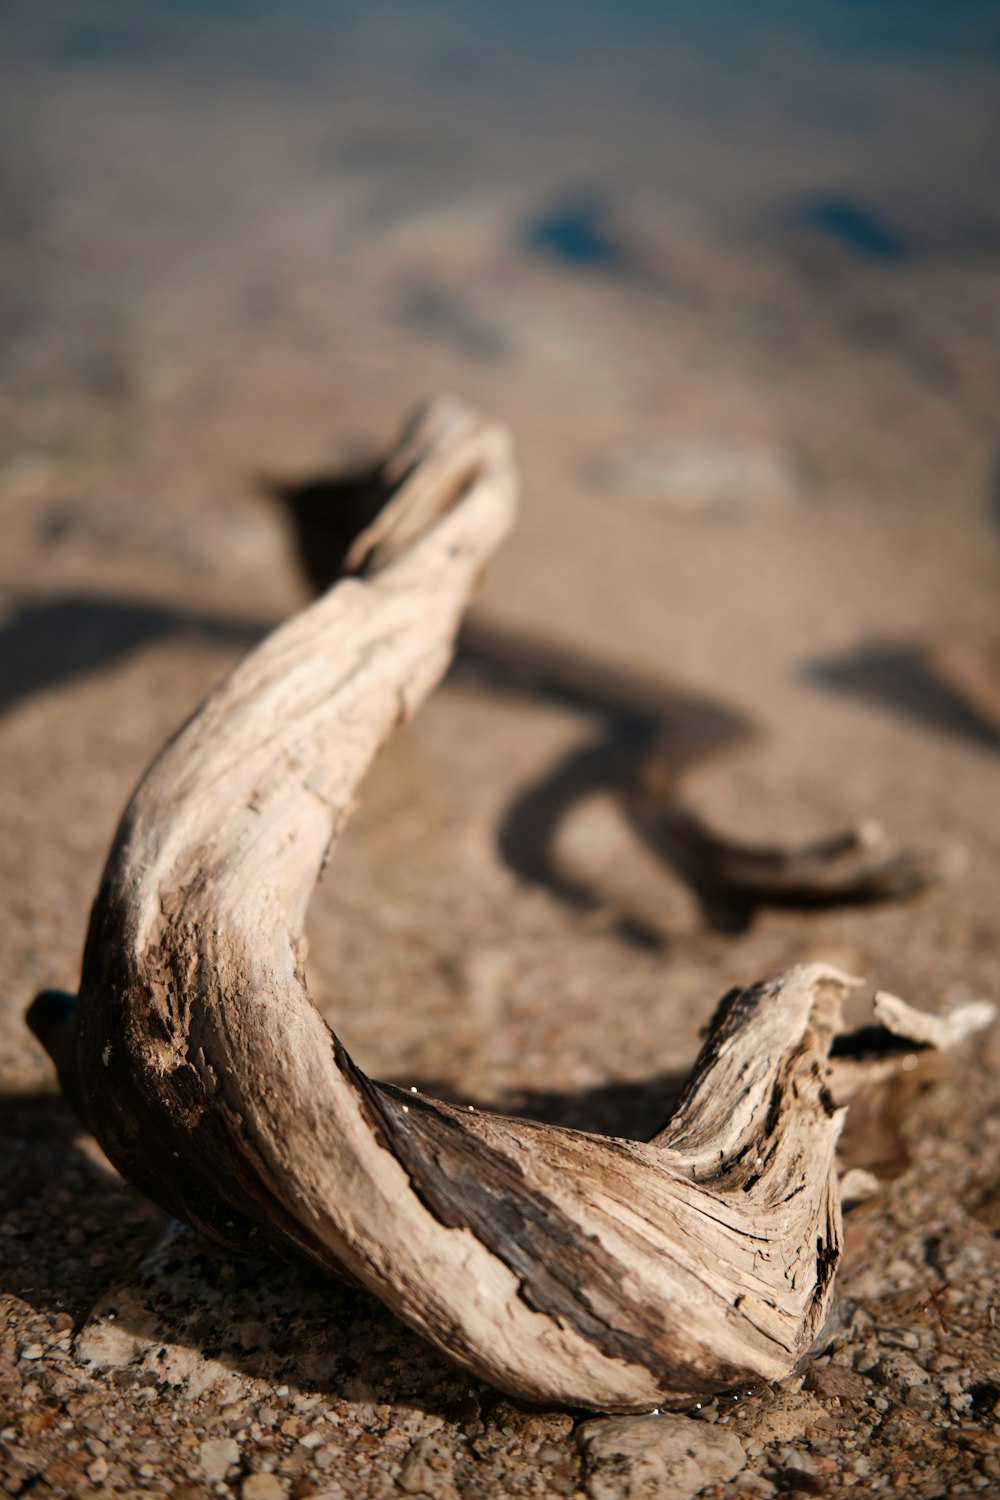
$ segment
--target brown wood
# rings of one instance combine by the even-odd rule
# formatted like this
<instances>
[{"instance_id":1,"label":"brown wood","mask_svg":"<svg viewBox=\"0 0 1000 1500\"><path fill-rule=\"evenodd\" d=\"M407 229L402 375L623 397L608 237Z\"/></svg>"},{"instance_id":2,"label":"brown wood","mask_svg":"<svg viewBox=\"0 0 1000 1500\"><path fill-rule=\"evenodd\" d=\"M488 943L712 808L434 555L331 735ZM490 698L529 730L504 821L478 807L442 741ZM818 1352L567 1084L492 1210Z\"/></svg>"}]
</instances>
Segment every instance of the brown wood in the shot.
<instances>
[{"instance_id":1,"label":"brown wood","mask_svg":"<svg viewBox=\"0 0 1000 1500\"><path fill-rule=\"evenodd\" d=\"M827 1089L828 1060L848 976L813 964L722 999L680 1109L650 1142L606 1138L456 1107L367 1079L314 1008L304 984L302 934L307 900L374 754L441 678L470 589L512 520L516 484L506 433L452 402L425 412L382 469L388 500L343 547L344 575L322 599L280 627L242 663L154 762L124 814L94 906L76 1012L43 995L31 1018L56 1058L64 1088L119 1170L167 1209L232 1247L261 1243L302 1255L371 1289L412 1326L472 1372L520 1396L605 1409L640 1409L787 1374L822 1327L842 1246L835 1152L844 1114ZM896 1002L892 1026L906 1032L906 1009Z\"/></svg>"}]
</instances>

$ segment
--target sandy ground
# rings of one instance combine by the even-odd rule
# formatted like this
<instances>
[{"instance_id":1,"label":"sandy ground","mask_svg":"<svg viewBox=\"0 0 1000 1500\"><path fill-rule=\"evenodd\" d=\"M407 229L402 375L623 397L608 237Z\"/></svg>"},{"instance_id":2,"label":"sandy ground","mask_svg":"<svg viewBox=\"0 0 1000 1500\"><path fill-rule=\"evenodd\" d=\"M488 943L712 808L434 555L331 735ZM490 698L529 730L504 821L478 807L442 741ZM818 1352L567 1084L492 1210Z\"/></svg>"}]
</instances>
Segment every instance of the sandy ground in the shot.
<instances>
[{"instance_id":1,"label":"sandy ground","mask_svg":"<svg viewBox=\"0 0 1000 1500\"><path fill-rule=\"evenodd\" d=\"M723 828L749 838L810 836L857 817L878 817L908 842L957 841L968 853L961 877L906 904L819 913L764 912L740 935L709 931L690 891L637 847L608 792L595 783L557 825L554 857L594 898L576 907L521 867L503 835L528 794L552 802L561 765L606 731L600 710L479 671L458 672L382 758L310 913L311 990L361 1064L378 1076L571 1123L640 1134L663 1116L719 994L806 958L828 957L927 1008L1000 995L1000 737L927 664L934 647L996 632L1000 577L996 416L1000 382L1000 253L984 207L971 231L962 190L987 152L974 75L960 116L928 84L923 103L946 192L934 217L905 131L849 140L814 120L793 137L759 112L751 135L709 120L682 141L643 99L611 135L605 111L524 78L503 133L471 132L476 90L409 93L389 69L343 59L329 90L242 67L123 66L90 54L56 67L34 11L14 9L18 63L4 90L0 410L0 762L0 1030L4 1169L0 1307L1 1480L12 1495L471 1496L694 1494L584 1457L573 1412L523 1410L449 1367L370 1299L297 1268L227 1257L163 1217L116 1177L58 1097L49 1063L21 1021L38 987L75 988L87 913L116 820L133 783L164 739L262 632L309 597L286 517L259 481L327 472L370 455L421 397L454 389L511 424L525 484L521 521L478 598L478 619L702 699L754 726L753 739L691 773L690 797ZM776 1390L711 1403L688 1420L738 1436L746 1466L703 1494L996 1493L1000 1487L1000 1026L956 1056L915 1067L857 1111L846 1155L883 1173L883 1191L851 1214L837 1325L818 1359ZM873 196L897 183L897 221L920 226L895 246L878 223L845 238L788 215L763 221L758 204L847 171ZM913 83L888 72L880 96L898 113Z\"/></svg>"}]
</instances>

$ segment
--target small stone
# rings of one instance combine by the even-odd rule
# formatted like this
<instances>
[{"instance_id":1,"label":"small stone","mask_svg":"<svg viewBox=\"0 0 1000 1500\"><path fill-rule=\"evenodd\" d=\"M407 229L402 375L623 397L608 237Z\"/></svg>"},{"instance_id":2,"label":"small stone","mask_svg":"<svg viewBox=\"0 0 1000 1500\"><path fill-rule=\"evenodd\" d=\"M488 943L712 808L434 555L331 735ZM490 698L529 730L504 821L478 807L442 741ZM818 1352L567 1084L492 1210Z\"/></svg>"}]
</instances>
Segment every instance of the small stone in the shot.
<instances>
[{"instance_id":1,"label":"small stone","mask_svg":"<svg viewBox=\"0 0 1000 1500\"><path fill-rule=\"evenodd\" d=\"M692 439L662 443L646 448L634 447L619 451L593 467L593 480L614 500L679 516L740 519L753 514L781 513L792 505L801 487L801 478L790 455L776 447L750 442L728 442Z\"/></svg>"},{"instance_id":2,"label":"small stone","mask_svg":"<svg viewBox=\"0 0 1000 1500\"><path fill-rule=\"evenodd\" d=\"M89 1479L95 1484L100 1483L106 1478L109 1471L109 1465L107 1459L102 1456L97 1458L88 1466L86 1471Z\"/></svg>"},{"instance_id":3,"label":"small stone","mask_svg":"<svg viewBox=\"0 0 1000 1500\"><path fill-rule=\"evenodd\" d=\"M79 1428L91 1434L103 1442L107 1442L111 1436L111 1431L106 1422L105 1418L98 1412L84 1414L77 1423Z\"/></svg>"},{"instance_id":4,"label":"small stone","mask_svg":"<svg viewBox=\"0 0 1000 1500\"><path fill-rule=\"evenodd\" d=\"M918 1284L919 1278L917 1271L908 1261L900 1257L892 1260L886 1268L886 1272L889 1285L896 1289L904 1290Z\"/></svg>"},{"instance_id":5,"label":"small stone","mask_svg":"<svg viewBox=\"0 0 1000 1500\"><path fill-rule=\"evenodd\" d=\"M397 1480L400 1489L407 1493L430 1497L430 1500L458 1500L453 1480L453 1458L450 1449L434 1436L428 1436L414 1443L403 1462Z\"/></svg>"},{"instance_id":6,"label":"small stone","mask_svg":"<svg viewBox=\"0 0 1000 1500\"><path fill-rule=\"evenodd\" d=\"M766 1446L773 1443L791 1443L814 1430L828 1427L831 1419L822 1405L811 1394L804 1392L780 1396L756 1415L749 1425L748 1437Z\"/></svg>"},{"instance_id":7,"label":"small stone","mask_svg":"<svg viewBox=\"0 0 1000 1500\"><path fill-rule=\"evenodd\" d=\"M212 1481L223 1480L229 1468L239 1462L239 1447L233 1439L209 1439L201 1443L199 1449L199 1458L202 1470L207 1478Z\"/></svg>"},{"instance_id":8,"label":"small stone","mask_svg":"<svg viewBox=\"0 0 1000 1500\"><path fill-rule=\"evenodd\" d=\"M906 1390L903 1400L907 1408L914 1411L918 1414L930 1419L939 1402L939 1393L931 1386L917 1384Z\"/></svg>"},{"instance_id":9,"label":"small stone","mask_svg":"<svg viewBox=\"0 0 1000 1500\"><path fill-rule=\"evenodd\" d=\"M296 1447L292 1452L282 1455L277 1461L275 1467L281 1473L291 1476L299 1476L304 1474L311 1464L311 1457L308 1451Z\"/></svg>"},{"instance_id":10,"label":"small stone","mask_svg":"<svg viewBox=\"0 0 1000 1500\"><path fill-rule=\"evenodd\" d=\"M879 1343L883 1345L915 1351L920 1347L920 1337L914 1330L895 1327L879 1329L877 1336Z\"/></svg>"},{"instance_id":11,"label":"small stone","mask_svg":"<svg viewBox=\"0 0 1000 1500\"><path fill-rule=\"evenodd\" d=\"M623 1496L646 1500L688 1500L710 1484L724 1482L734 1477L745 1466L745 1455L739 1440L727 1429L679 1416L656 1416L604 1419L585 1423L578 1433L586 1461L586 1488L592 1500L623 1500Z\"/></svg>"},{"instance_id":12,"label":"small stone","mask_svg":"<svg viewBox=\"0 0 1000 1500\"><path fill-rule=\"evenodd\" d=\"M907 1390L914 1386L926 1383L929 1377L927 1371L908 1354L899 1353L885 1356L875 1366L875 1375L886 1384L895 1384Z\"/></svg>"},{"instance_id":13,"label":"small stone","mask_svg":"<svg viewBox=\"0 0 1000 1500\"><path fill-rule=\"evenodd\" d=\"M809 1370L805 1380L805 1389L824 1399L838 1399L842 1400L863 1399L870 1391L870 1383L865 1377L846 1366L830 1364L825 1366L816 1366Z\"/></svg>"},{"instance_id":14,"label":"small stone","mask_svg":"<svg viewBox=\"0 0 1000 1500\"><path fill-rule=\"evenodd\" d=\"M80 1463L68 1458L60 1458L52 1461L43 1472L42 1478L52 1490L65 1491L71 1494L79 1492L83 1486L83 1471Z\"/></svg>"},{"instance_id":15,"label":"small stone","mask_svg":"<svg viewBox=\"0 0 1000 1500\"><path fill-rule=\"evenodd\" d=\"M331 1491L329 1485L324 1481L305 1475L301 1475L292 1482L292 1487L290 1492L291 1500L331 1500ZM389 1500L393 1492L388 1489L389 1482L387 1478L381 1493L385 1500Z\"/></svg>"},{"instance_id":16,"label":"small stone","mask_svg":"<svg viewBox=\"0 0 1000 1500\"><path fill-rule=\"evenodd\" d=\"M1000 1449L1000 1434L981 1427L969 1426L951 1430L950 1438L963 1448L982 1453L991 1453Z\"/></svg>"},{"instance_id":17,"label":"small stone","mask_svg":"<svg viewBox=\"0 0 1000 1500\"><path fill-rule=\"evenodd\" d=\"M818 1469L815 1457L807 1450L790 1450L785 1459L786 1465L798 1472L803 1472L816 1475Z\"/></svg>"},{"instance_id":18,"label":"small stone","mask_svg":"<svg viewBox=\"0 0 1000 1500\"><path fill-rule=\"evenodd\" d=\"M776 1475L777 1486L782 1490L801 1494L820 1495L826 1492L826 1481L808 1469L802 1469L790 1464L782 1468Z\"/></svg>"},{"instance_id":19,"label":"small stone","mask_svg":"<svg viewBox=\"0 0 1000 1500\"><path fill-rule=\"evenodd\" d=\"M22 1360L33 1361L39 1360L43 1357L44 1351L42 1345L36 1343L25 1346L21 1351L20 1357Z\"/></svg>"},{"instance_id":20,"label":"small stone","mask_svg":"<svg viewBox=\"0 0 1000 1500\"><path fill-rule=\"evenodd\" d=\"M288 1489L286 1482L274 1474L266 1473L258 1473L245 1477L241 1487L241 1500L286 1500Z\"/></svg>"}]
</instances>

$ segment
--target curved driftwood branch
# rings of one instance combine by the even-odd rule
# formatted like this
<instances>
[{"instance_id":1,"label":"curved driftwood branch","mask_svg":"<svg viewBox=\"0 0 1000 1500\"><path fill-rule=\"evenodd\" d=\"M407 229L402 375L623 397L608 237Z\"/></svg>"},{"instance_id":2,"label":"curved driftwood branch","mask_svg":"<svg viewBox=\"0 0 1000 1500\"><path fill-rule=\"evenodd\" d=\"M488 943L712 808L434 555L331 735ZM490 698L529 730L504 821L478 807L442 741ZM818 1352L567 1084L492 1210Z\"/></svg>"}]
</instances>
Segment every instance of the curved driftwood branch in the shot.
<instances>
[{"instance_id":1,"label":"curved driftwood branch","mask_svg":"<svg viewBox=\"0 0 1000 1500\"><path fill-rule=\"evenodd\" d=\"M441 677L469 590L512 518L515 485L506 434L458 407L438 405L414 427L386 468L391 498L342 549L347 577L259 646L164 750L136 792L118 831L92 915L78 1008L72 1019L51 996L37 1000L32 1021L57 1058L64 1087L120 1171L172 1212L233 1247L264 1239L283 1253L300 1253L372 1290L412 1326L471 1371L520 1396L608 1409L642 1408L787 1373L818 1332L827 1311L842 1235L834 1156L842 1119L824 1081L846 976L817 964L727 996L720 1004L680 1110L651 1142L606 1138L458 1108L368 1080L309 1000L302 971L304 910L371 757Z\"/></svg>"}]
</instances>

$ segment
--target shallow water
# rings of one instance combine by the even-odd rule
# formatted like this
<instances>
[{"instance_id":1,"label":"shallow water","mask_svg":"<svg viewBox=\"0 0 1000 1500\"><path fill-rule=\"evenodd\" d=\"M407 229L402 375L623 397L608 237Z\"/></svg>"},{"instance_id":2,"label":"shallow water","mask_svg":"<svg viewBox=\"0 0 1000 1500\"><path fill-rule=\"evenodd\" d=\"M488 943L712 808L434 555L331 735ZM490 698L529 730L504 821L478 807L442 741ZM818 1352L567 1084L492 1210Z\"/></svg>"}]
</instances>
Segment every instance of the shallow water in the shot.
<instances>
[{"instance_id":1,"label":"shallow water","mask_svg":"<svg viewBox=\"0 0 1000 1500\"><path fill-rule=\"evenodd\" d=\"M522 230L525 247L568 264L627 270L627 261L602 224L607 206L623 193L639 191L754 234L800 234L828 239L863 259L903 265L916 256L996 255L1000 249L1000 195L996 192L1000 142L1000 9L982 1L862 4L841 0L774 1L749 7L730 0L699 5L597 0L461 4L456 0L377 0L364 6L327 0L134 0L134 4L37 2L7 5L2 21L7 129L4 148L7 212L18 209L17 183L30 173L51 97L91 79L100 89L76 118L75 187L144 151L151 173L168 165L181 146L128 139L129 94L136 81L167 117L184 118L194 100L213 94L216 117L250 121L276 109L323 114L335 125L334 138L296 165L304 180L320 165L333 179L350 172L382 179L388 198L440 184L493 184L544 168L552 197ZM345 113L361 113L354 132L343 129Z\"/></svg>"}]
</instances>

